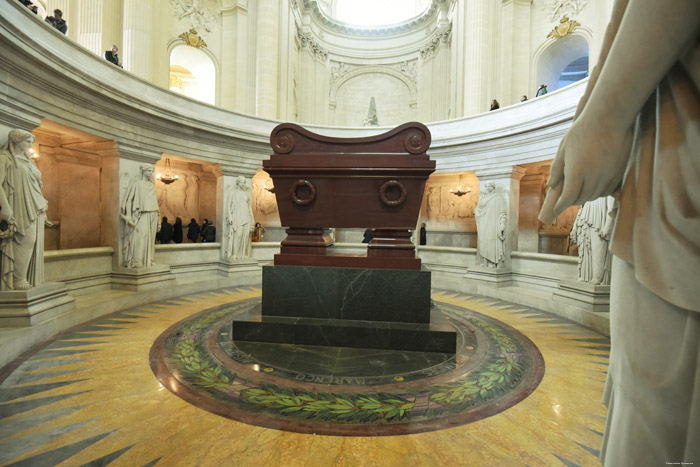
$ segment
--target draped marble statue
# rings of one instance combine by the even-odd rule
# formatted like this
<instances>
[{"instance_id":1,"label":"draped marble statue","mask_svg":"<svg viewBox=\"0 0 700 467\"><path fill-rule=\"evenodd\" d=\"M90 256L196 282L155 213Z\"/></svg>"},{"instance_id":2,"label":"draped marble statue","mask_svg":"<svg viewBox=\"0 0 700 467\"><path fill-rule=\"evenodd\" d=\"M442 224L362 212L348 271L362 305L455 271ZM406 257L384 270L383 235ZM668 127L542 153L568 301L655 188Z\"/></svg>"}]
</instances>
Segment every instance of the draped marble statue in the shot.
<instances>
[{"instance_id":1,"label":"draped marble statue","mask_svg":"<svg viewBox=\"0 0 700 467\"><path fill-rule=\"evenodd\" d=\"M495 183L488 180L479 196L479 200L475 210L475 215L477 230L477 265L496 268L504 266L505 256L505 247L507 216L505 200L501 194L496 192Z\"/></svg>"},{"instance_id":2,"label":"draped marble statue","mask_svg":"<svg viewBox=\"0 0 700 467\"><path fill-rule=\"evenodd\" d=\"M224 238L223 245L223 258L236 260L240 259L249 258L251 254L251 235L254 229L255 223L252 208L251 197L244 178L240 175L236 180L235 188L231 192L226 210Z\"/></svg>"},{"instance_id":3,"label":"draped marble statue","mask_svg":"<svg viewBox=\"0 0 700 467\"><path fill-rule=\"evenodd\" d=\"M124 222L123 247L123 266L129 268L139 268L152 266L155 258L155 240L156 234L160 229L160 214L154 180L154 168L150 165L140 165L140 178L131 181L127 188L120 206L120 217Z\"/></svg>"},{"instance_id":4,"label":"draped marble statue","mask_svg":"<svg viewBox=\"0 0 700 467\"><path fill-rule=\"evenodd\" d=\"M0 182L2 186L0 193L0 267L1 275L0 290L25 290L44 282L44 227L53 225L45 219L48 204L41 191L41 173L32 160L29 150L35 138L31 133L21 130L10 130L7 142L3 147L0 157Z\"/></svg>"},{"instance_id":5,"label":"draped marble statue","mask_svg":"<svg viewBox=\"0 0 700 467\"><path fill-rule=\"evenodd\" d=\"M700 271L700 1L616 0L598 64L593 70L570 129L564 137L551 168L548 193L539 218L547 224L565 208L620 191L619 208L611 246L613 257L610 304L611 351L604 400L609 410L601 454L605 466L661 465L699 462L700 458L700 289L698 282Z\"/></svg>"},{"instance_id":6,"label":"draped marble statue","mask_svg":"<svg viewBox=\"0 0 700 467\"><path fill-rule=\"evenodd\" d=\"M612 256L608 248L610 235L614 225L614 217L617 211L615 199L611 196L606 196L585 203L579 210L570 234L570 240L578 245L579 260L578 265L578 280L595 285L610 285L610 275Z\"/></svg>"}]
</instances>

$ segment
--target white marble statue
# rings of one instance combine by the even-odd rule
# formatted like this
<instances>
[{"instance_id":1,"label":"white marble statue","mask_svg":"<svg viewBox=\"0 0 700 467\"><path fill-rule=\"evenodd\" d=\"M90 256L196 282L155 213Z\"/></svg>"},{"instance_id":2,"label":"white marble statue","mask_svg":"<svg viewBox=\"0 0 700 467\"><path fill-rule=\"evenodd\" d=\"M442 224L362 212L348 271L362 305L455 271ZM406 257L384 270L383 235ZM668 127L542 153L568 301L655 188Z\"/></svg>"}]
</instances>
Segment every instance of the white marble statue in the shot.
<instances>
[{"instance_id":1,"label":"white marble statue","mask_svg":"<svg viewBox=\"0 0 700 467\"><path fill-rule=\"evenodd\" d=\"M236 260L240 259L249 258L251 254L251 235L254 229L255 223L252 208L251 196L248 189L244 178L240 175L236 180L236 185L229 196L229 201L226 209L224 238L223 245L223 258Z\"/></svg>"},{"instance_id":2,"label":"white marble statue","mask_svg":"<svg viewBox=\"0 0 700 467\"><path fill-rule=\"evenodd\" d=\"M123 266L129 268L139 268L152 266L155 258L155 240L156 234L160 229L160 212L156 192L154 176L154 167L150 165L140 165L140 178L130 181L120 207L120 217L124 221L123 250Z\"/></svg>"},{"instance_id":3,"label":"white marble statue","mask_svg":"<svg viewBox=\"0 0 700 467\"><path fill-rule=\"evenodd\" d=\"M585 203L579 210L570 234L570 240L578 245L579 260L578 265L578 280L595 285L610 285L610 275L612 256L608 248L610 236L612 232L614 223L614 217L617 213L616 200L611 196L606 196Z\"/></svg>"},{"instance_id":4,"label":"white marble statue","mask_svg":"<svg viewBox=\"0 0 700 467\"><path fill-rule=\"evenodd\" d=\"M44 282L44 227L53 225L45 219L48 204L41 191L41 173L31 158L29 150L34 141L34 137L31 133L21 130L10 130L7 142L3 147L0 157L0 182L2 186L0 193L0 267L1 275L0 290L25 290Z\"/></svg>"},{"instance_id":5,"label":"white marble statue","mask_svg":"<svg viewBox=\"0 0 700 467\"><path fill-rule=\"evenodd\" d=\"M700 275L700 34L700 1L616 0L597 64L592 72L570 129L564 137L551 168L548 193L539 218L547 224L567 207L619 192L619 208L611 246L613 257L610 303L611 350L604 399L609 411L601 452L604 466L656 465L698 463L700 452Z\"/></svg>"},{"instance_id":6,"label":"white marble statue","mask_svg":"<svg viewBox=\"0 0 700 467\"><path fill-rule=\"evenodd\" d=\"M481 266L494 267L503 267L505 259L505 248L507 217L506 205L502 195L496 192L495 183L488 180L479 196L479 200L475 210L475 217L477 229L477 264Z\"/></svg>"}]
</instances>

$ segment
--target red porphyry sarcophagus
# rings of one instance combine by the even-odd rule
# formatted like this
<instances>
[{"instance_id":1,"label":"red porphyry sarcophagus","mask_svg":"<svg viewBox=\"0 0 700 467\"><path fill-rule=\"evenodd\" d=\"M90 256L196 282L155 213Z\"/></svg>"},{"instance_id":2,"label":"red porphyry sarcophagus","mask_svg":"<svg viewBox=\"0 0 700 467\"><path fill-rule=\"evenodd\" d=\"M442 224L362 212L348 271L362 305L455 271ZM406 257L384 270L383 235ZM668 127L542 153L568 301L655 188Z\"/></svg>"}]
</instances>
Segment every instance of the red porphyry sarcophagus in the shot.
<instances>
[{"instance_id":1,"label":"red porphyry sarcophagus","mask_svg":"<svg viewBox=\"0 0 700 467\"><path fill-rule=\"evenodd\" d=\"M295 124L285 123L278 126L271 133L270 140L274 153L263 165L264 170L272 176L282 226L287 226L287 238L282 242L281 253L275 256L275 264L420 269L420 261L415 255L415 249L409 238L417 222L426 181L435 168L435 164L426 153L431 143L431 136L427 126L412 121L380 135L357 138L338 138L315 134ZM327 254L329 243L323 236L323 228L372 228L374 236L368 247L368 256L344 256Z\"/></svg>"}]
</instances>

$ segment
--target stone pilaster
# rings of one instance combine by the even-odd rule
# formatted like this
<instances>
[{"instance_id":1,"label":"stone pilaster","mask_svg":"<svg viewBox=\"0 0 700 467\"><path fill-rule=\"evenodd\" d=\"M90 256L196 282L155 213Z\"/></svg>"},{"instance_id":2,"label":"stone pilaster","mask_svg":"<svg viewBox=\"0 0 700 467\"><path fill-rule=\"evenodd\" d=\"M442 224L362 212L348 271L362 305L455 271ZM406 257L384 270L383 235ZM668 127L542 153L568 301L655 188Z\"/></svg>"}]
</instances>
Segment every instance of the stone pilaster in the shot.
<instances>
[{"instance_id":1,"label":"stone pilaster","mask_svg":"<svg viewBox=\"0 0 700 467\"><path fill-rule=\"evenodd\" d=\"M152 33L152 26L154 10L153 0L123 0L123 30L121 56L125 69L150 82L153 78L153 69L154 63Z\"/></svg>"},{"instance_id":2,"label":"stone pilaster","mask_svg":"<svg viewBox=\"0 0 700 467\"><path fill-rule=\"evenodd\" d=\"M506 251L506 267L510 267L511 261L511 252L518 249L519 218L520 180L525 174L525 169L515 166L505 170L501 169L496 171L492 170L480 170L475 173L480 182L481 186L487 181L493 181L496 187L496 191L502 194L506 203L507 217L506 240L505 239Z\"/></svg>"},{"instance_id":3,"label":"stone pilaster","mask_svg":"<svg viewBox=\"0 0 700 467\"><path fill-rule=\"evenodd\" d=\"M248 0L230 0L222 5L222 49L226 51L221 60L221 75L227 77L222 83L222 90L221 105L227 109L249 113L253 113L254 108L249 108L247 95L249 91L248 84L250 55L255 56L250 50L249 36L254 29L249 27Z\"/></svg>"},{"instance_id":4,"label":"stone pilaster","mask_svg":"<svg viewBox=\"0 0 700 467\"><path fill-rule=\"evenodd\" d=\"M521 95L525 94L530 98L535 96L528 93L528 78L530 74L530 32L532 0L502 0L500 15L501 19L500 36L500 88L497 92L501 107L519 102ZM534 86L529 86L531 90Z\"/></svg>"},{"instance_id":5,"label":"stone pilaster","mask_svg":"<svg viewBox=\"0 0 700 467\"><path fill-rule=\"evenodd\" d=\"M278 117L278 88L279 32L280 20L279 16L280 0L257 0L257 26L256 31L257 35L256 86L257 95L256 102L256 115L274 119Z\"/></svg>"},{"instance_id":6,"label":"stone pilaster","mask_svg":"<svg viewBox=\"0 0 700 467\"><path fill-rule=\"evenodd\" d=\"M464 63L464 115L470 115L487 111L490 100L495 97L490 95L491 90L489 84L492 63L494 51L493 44L493 22L491 12L491 0L466 0L464 32L464 40L466 44Z\"/></svg>"}]
</instances>

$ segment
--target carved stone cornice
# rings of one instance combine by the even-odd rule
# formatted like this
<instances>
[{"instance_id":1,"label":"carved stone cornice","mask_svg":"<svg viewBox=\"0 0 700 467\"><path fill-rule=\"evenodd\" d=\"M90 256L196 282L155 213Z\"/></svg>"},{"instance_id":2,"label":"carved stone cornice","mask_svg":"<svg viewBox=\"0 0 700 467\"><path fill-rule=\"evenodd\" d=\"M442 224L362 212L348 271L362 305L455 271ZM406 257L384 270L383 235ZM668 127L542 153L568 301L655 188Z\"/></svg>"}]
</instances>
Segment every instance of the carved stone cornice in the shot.
<instances>
[{"instance_id":1,"label":"carved stone cornice","mask_svg":"<svg viewBox=\"0 0 700 467\"><path fill-rule=\"evenodd\" d=\"M432 57L436 54L440 47L440 43L448 43L451 38L452 23L448 23L448 24L442 27L438 28L428 44L428 45L419 50L422 59L426 60Z\"/></svg>"},{"instance_id":2,"label":"carved stone cornice","mask_svg":"<svg viewBox=\"0 0 700 467\"><path fill-rule=\"evenodd\" d=\"M439 10L439 0L433 0L427 10L418 16L400 23L386 27L359 27L338 21L328 16L318 5L317 0L290 0L290 7L300 10L309 10L314 19L324 26L333 31L344 34L355 36L363 36L370 37L395 35L410 31L422 26L433 18Z\"/></svg>"},{"instance_id":3,"label":"carved stone cornice","mask_svg":"<svg viewBox=\"0 0 700 467\"><path fill-rule=\"evenodd\" d=\"M309 51L314 58L319 61L325 63L328 58L328 51L324 48L316 41L311 33L307 33L297 29L297 37L300 43L301 48L308 48Z\"/></svg>"}]
</instances>

